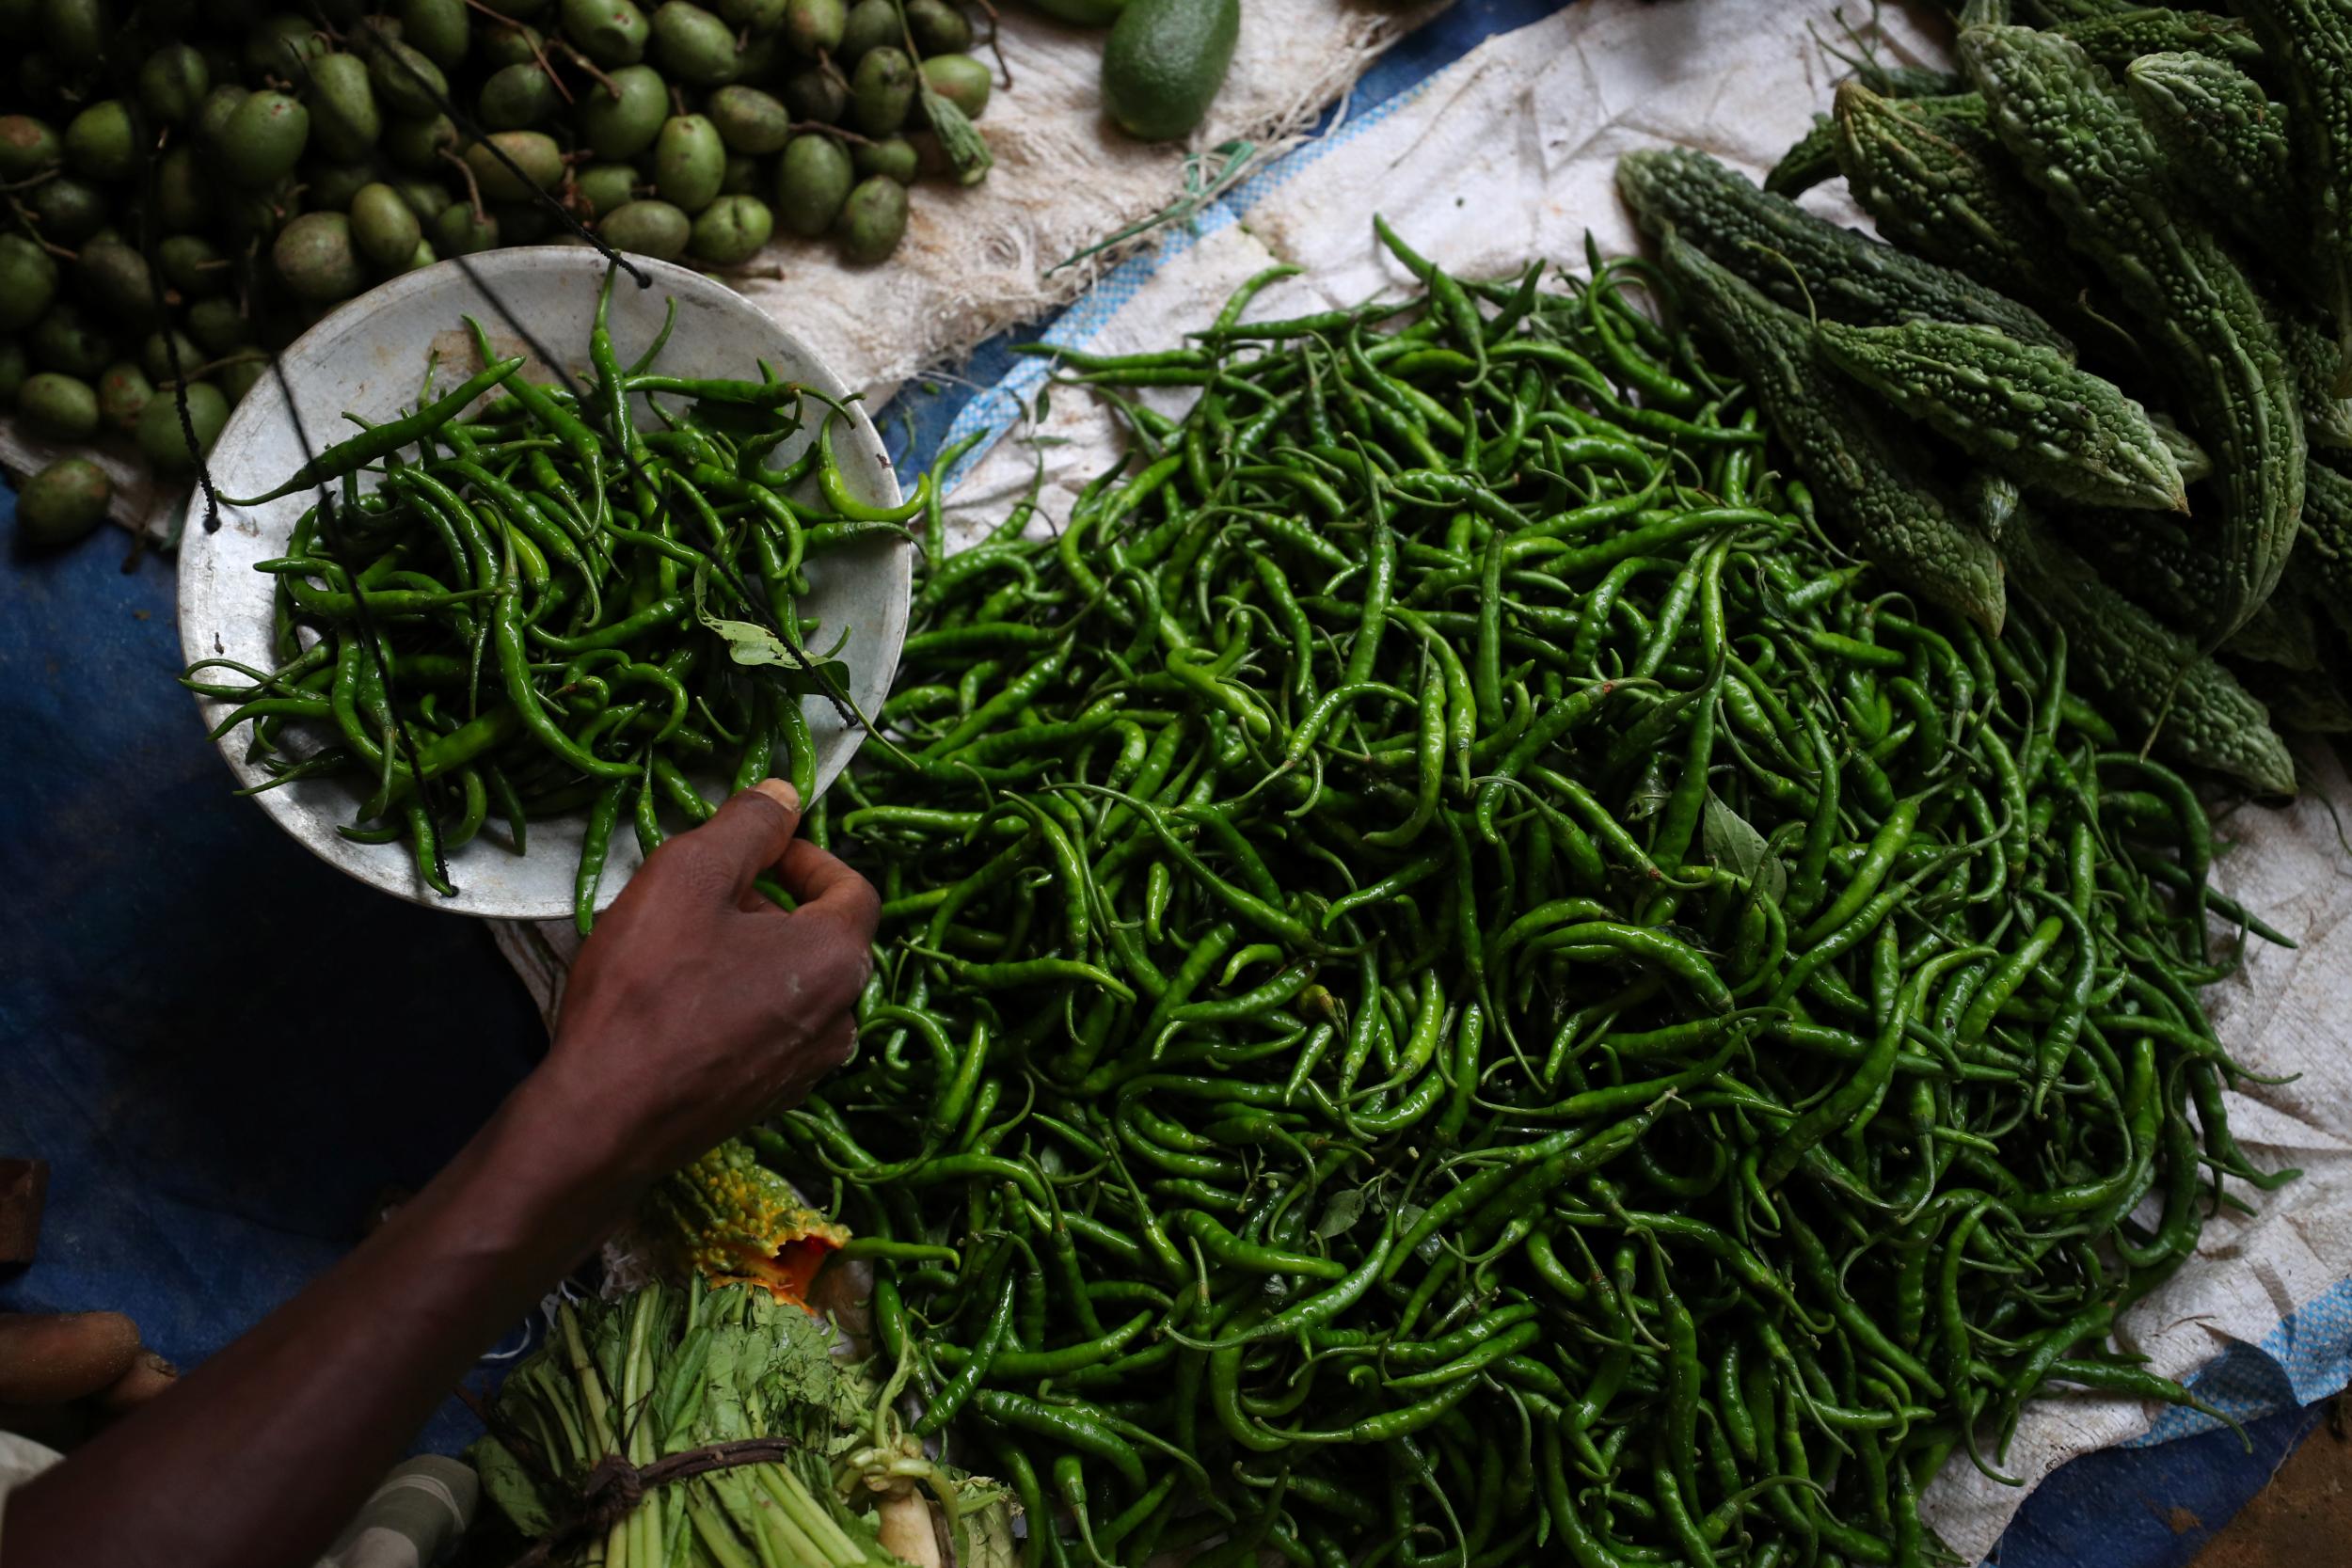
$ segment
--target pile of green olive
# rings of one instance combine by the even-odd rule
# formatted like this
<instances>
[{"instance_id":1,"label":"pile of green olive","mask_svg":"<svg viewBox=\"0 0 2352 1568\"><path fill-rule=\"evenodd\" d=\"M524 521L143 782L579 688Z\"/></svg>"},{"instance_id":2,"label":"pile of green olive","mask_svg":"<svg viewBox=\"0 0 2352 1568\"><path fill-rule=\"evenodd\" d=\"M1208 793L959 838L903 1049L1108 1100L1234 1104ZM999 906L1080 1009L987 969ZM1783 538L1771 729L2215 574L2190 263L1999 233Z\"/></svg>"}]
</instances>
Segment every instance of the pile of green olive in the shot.
<instances>
[{"instance_id":1,"label":"pile of green olive","mask_svg":"<svg viewBox=\"0 0 2352 1568\"><path fill-rule=\"evenodd\" d=\"M67 442L123 431L162 472L187 473L275 352L332 307L384 278L452 256L568 236L564 211L616 248L720 270L746 263L775 233L834 238L845 261L865 265L890 256L907 227L908 185L928 170L970 182L985 173L988 153L970 123L987 105L993 72L972 54L972 22L949 0L680 0L643 8L633 0L307 0L282 12L256 0L0 0L0 40L13 52L16 91L1 93L0 326L0 393L32 432ZM96 522L81 483L64 532Z\"/></svg>"}]
</instances>

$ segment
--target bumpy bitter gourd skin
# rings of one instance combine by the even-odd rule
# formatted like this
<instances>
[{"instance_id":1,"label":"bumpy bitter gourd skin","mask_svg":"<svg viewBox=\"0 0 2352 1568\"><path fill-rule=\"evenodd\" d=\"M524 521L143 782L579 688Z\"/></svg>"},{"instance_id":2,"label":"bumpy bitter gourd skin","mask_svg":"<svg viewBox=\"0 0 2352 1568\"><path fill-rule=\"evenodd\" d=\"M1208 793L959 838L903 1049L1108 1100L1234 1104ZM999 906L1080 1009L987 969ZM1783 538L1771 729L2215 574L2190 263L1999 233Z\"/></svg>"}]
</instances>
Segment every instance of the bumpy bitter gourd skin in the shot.
<instances>
[{"instance_id":1,"label":"bumpy bitter gourd skin","mask_svg":"<svg viewBox=\"0 0 2352 1568\"><path fill-rule=\"evenodd\" d=\"M1978 458L2029 487L2091 504L2185 512L2185 483L2169 449L2143 407L2116 386L2049 351L1985 329L1926 322L1866 328L1826 322L1818 328L1822 350L1832 364Z\"/></svg>"},{"instance_id":2,"label":"bumpy bitter gourd skin","mask_svg":"<svg viewBox=\"0 0 2352 1568\"><path fill-rule=\"evenodd\" d=\"M2034 310L1973 278L1807 213L1788 200L1764 192L1742 176L1704 153L1676 148L1629 153L1618 161L1617 187L1648 232L1669 228L1774 301L1794 309L1815 309L1823 316L1862 325L1891 325L1918 317L1976 323L2063 351L2071 345Z\"/></svg>"},{"instance_id":3,"label":"bumpy bitter gourd skin","mask_svg":"<svg viewBox=\"0 0 2352 1568\"><path fill-rule=\"evenodd\" d=\"M2230 775L2265 795L2292 795L2296 789L2293 758L2273 728L2266 709L2216 659L2102 579L2091 566L2053 536L2028 508L2022 510L2004 535L2000 551L2019 594L2068 637L2071 668L2083 669L2132 719L2153 729L2156 749L2179 760Z\"/></svg>"},{"instance_id":4,"label":"bumpy bitter gourd skin","mask_svg":"<svg viewBox=\"0 0 2352 1568\"><path fill-rule=\"evenodd\" d=\"M2307 498L2301 534L2293 559L2297 572L2305 574L2312 595L2340 629L2352 636L2352 480L2323 462L2312 461L2307 474Z\"/></svg>"},{"instance_id":5,"label":"bumpy bitter gourd skin","mask_svg":"<svg viewBox=\"0 0 2352 1568\"><path fill-rule=\"evenodd\" d=\"M2093 61L2119 74L2136 58L2156 53L2191 53L2240 67L2260 67L2264 49L2249 26L2235 17L2151 6L2120 10L2061 24L2053 30L2077 44Z\"/></svg>"},{"instance_id":6,"label":"bumpy bitter gourd skin","mask_svg":"<svg viewBox=\"0 0 2352 1568\"><path fill-rule=\"evenodd\" d=\"M1961 34L1962 60L1988 100L2001 140L2062 217L2071 242L2107 275L2142 327L2153 357L2180 389L2179 404L2215 464L2220 571L2216 623L2199 629L2210 647L2242 626L2276 586L2294 543L2301 509L2306 442L2300 411L2277 328L2249 280L2211 230L2176 209L2153 141L2104 71L2063 38L2021 27L1971 27Z\"/></svg>"},{"instance_id":7,"label":"bumpy bitter gourd skin","mask_svg":"<svg viewBox=\"0 0 2352 1568\"><path fill-rule=\"evenodd\" d=\"M1837 157L1854 198L1887 238L2010 295L2048 309L2064 309L2084 293L2084 277L2064 245L2062 233L2035 191L2014 172L1983 116L1925 119L1851 81L1840 85L1835 100Z\"/></svg>"},{"instance_id":8,"label":"bumpy bitter gourd skin","mask_svg":"<svg viewBox=\"0 0 2352 1568\"><path fill-rule=\"evenodd\" d=\"M2272 318L2280 333L2291 380L2304 416L2308 442L2314 448L2352 449L2352 401L2337 394L2334 377L2340 358L2339 346L2330 329L2310 314L2274 306Z\"/></svg>"},{"instance_id":9,"label":"bumpy bitter gourd skin","mask_svg":"<svg viewBox=\"0 0 2352 1568\"><path fill-rule=\"evenodd\" d=\"M1655 231L1667 267L1742 366L1750 389L1820 499L1868 555L1909 589L1997 634L2007 614L2000 562L1990 542L1963 525L1958 503L1941 492L1899 442L1852 394L1817 352L1807 320L1775 304L1666 226Z\"/></svg>"},{"instance_id":10,"label":"bumpy bitter gourd skin","mask_svg":"<svg viewBox=\"0 0 2352 1568\"><path fill-rule=\"evenodd\" d=\"M2305 225L2296 209L2285 112L2252 77L2228 63L2195 54L2157 53L2134 60L2123 74L2126 92L2164 157L2169 178L2260 249L2284 259L2303 249Z\"/></svg>"},{"instance_id":11,"label":"bumpy bitter gourd skin","mask_svg":"<svg viewBox=\"0 0 2352 1568\"><path fill-rule=\"evenodd\" d=\"M1805 135L1789 149L1763 180L1764 190L1789 198L1843 172L1838 150L1839 130L1833 116L1817 114ZM1986 111L1981 96L1972 92L1919 98L1893 98L1875 92L1856 77L1850 84L1868 94L1889 113L1902 115L1934 126L1955 123L1983 129Z\"/></svg>"},{"instance_id":12,"label":"bumpy bitter gourd skin","mask_svg":"<svg viewBox=\"0 0 2352 1568\"><path fill-rule=\"evenodd\" d=\"M2333 387L2339 395L2352 393L2352 7L2336 0L2237 0L2236 7L2264 48L2269 71L2286 104L2300 191L2300 216L2311 230L2312 251L2323 271L2327 300L2339 329L2340 360Z\"/></svg>"}]
</instances>

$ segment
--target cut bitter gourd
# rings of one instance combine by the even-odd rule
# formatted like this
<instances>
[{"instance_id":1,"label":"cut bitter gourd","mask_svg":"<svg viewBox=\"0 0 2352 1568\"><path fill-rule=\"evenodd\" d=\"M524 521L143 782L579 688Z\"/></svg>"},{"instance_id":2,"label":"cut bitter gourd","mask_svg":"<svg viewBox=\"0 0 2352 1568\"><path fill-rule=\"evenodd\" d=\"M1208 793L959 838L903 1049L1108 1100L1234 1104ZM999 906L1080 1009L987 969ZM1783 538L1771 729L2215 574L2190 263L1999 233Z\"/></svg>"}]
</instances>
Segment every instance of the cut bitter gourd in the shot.
<instances>
[{"instance_id":1,"label":"cut bitter gourd","mask_svg":"<svg viewBox=\"0 0 2352 1568\"><path fill-rule=\"evenodd\" d=\"M1886 238L1973 277L2006 294L2048 309L2064 309L2083 294L2084 277L2065 247L2062 233L2035 191L2015 173L1983 117L1981 97L1967 95L1976 115L1922 116L1899 101L1884 99L1854 80L1840 84L1835 98L1836 151L1852 195Z\"/></svg>"},{"instance_id":2,"label":"cut bitter gourd","mask_svg":"<svg viewBox=\"0 0 2352 1568\"><path fill-rule=\"evenodd\" d=\"M2064 221L2070 240L2106 275L2142 326L2152 356L2181 391L2175 406L2188 415L2214 465L2218 572L2214 623L2197 629L2210 647L2242 626L2274 589L2293 546L2301 507L2306 446L2301 416L2276 326L2249 280L2209 229L2175 209L2153 141L2105 73L2066 39L2020 27L1975 27L1961 34L1961 58L1990 104L1994 130Z\"/></svg>"},{"instance_id":3,"label":"cut bitter gourd","mask_svg":"<svg viewBox=\"0 0 2352 1568\"><path fill-rule=\"evenodd\" d=\"M2296 213L2285 112L2254 79L2234 66L2201 55L2159 52L2133 60L2123 75L2127 95L2155 141L2175 185L2198 199L2260 250L2289 259L2304 249L2303 227Z\"/></svg>"},{"instance_id":4,"label":"cut bitter gourd","mask_svg":"<svg viewBox=\"0 0 2352 1568\"><path fill-rule=\"evenodd\" d=\"M1668 227L1770 298L1787 307L1860 325L1890 325L1919 318L1977 323L2064 351L2071 345L2035 311L1979 281L1817 216L1769 192L1704 153L1677 149L1636 151L1618 160L1617 185L1645 230L1655 235Z\"/></svg>"},{"instance_id":5,"label":"cut bitter gourd","mask_svg":"<svg viewBox=\"0 0 2352 1568\"><path fill-rule=\"evenodd\" d=\"M2266 795L2292 795L2296 788L2293 758L2272 726L2265 707L2212 657L2107 583L2084 561L2049 533L2028 507L2013 519L2001 543L2001 554L2020 596L2068 637L2071 669L2084 670L2137 724L2152 729L2155 749L2184 762L2228 775Z\"/></svg>"},{"instance_id":6,"label":"cut bitter gourd","mask_svg":"<svg viewBox=\"0 0 2352 1568\"><path fill-rule=\"evenodd\" d=\"M1723 339L1743 368L1749 389L1834 520L1848 531L1864 552L1909 589L1997 634L2005 619L2006 602L1999 560L1989 541L1962 524L1958 504L1937 487L1899 436L1857 399L1817 352L1807 320L1774 303L1728 269L1684 241L1670 224L1658 230L1661 258L1701 319Z\"/></svg>"},{"instance_id":7,"label":"cut bitter gourd","mask_svg":"<svg viewBox=\"0 0 2352 1568\"><path fill-rule=\"evenodd\" d=\"M1918 321L1893 327L1859 327L1825 321L1818 328L1821 349L1832 364L1973 455L2026 486L2090 504L2187 511L2184 481L2169 448L2143 407L2118 387L2051 352L1982 328Z\"/></svg>"}]
</instances>

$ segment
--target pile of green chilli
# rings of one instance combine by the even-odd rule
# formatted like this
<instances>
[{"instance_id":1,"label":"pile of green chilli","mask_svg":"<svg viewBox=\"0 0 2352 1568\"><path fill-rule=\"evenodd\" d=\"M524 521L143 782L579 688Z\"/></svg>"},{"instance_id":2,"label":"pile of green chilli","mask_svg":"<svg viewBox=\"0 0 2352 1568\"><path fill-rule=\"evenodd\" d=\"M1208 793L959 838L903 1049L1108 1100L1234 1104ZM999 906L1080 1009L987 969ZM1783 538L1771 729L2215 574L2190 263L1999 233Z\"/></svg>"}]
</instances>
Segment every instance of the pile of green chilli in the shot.
<instances>
[{"instance_id":1,"label":"pile of green chilli","mask_svg":"<svg viewBox=\"0 0 2352 1568\"><path fill-rule=\"evenodd\" d=\"M832 409L809 440L803 410L818 394L765 372L761 380L679 378L656 370L675 312L632 365L620 364L607 323L615 269L608 269L588 346L595 377L575 389L535 385L468 318L483 369L442 393L429 384L417 410L324 451L249 506L315 490L279 556L255 563L273 578L272 670L217 657L192 664L182 684L231 708L215 723L214 739L250 724L247 760L270 776L248 795L309 779L350 779L359 799L355 821L336 830L357 843L407 843L422 885L453 896L448 859L497 817L512 852L526 853L530 820L586 813L574 892L578 929L591 928L614 832L627 823L644 854L714 811L702 784L783 777L813 795L816 755L801 696L820 694L851 718L834 652L807 645L819 627L798 612L812 558L896 539L930 500L928 485L897 508L865 502L836 461ZM797 436L799 455L772 468L770 460Z\"/></svg>"},{"instance_id":2,"label":"pile of green chilli","mask_svg":"<svg viewBox=\"0 0 2352 1568\"><path fill-rule=\"evenodd\" d=\"M855 1229L875 1268L874 1329L957 1462L1006 1480L1025 1502L1028 1564L1126 1564L1209 1542L1202 1562L1481 1564L1920 1564L1936 1554L1916 1499L1955 1451L1994 1476L2025 1402L2059 1387L2185 1402L2109 1341L2117 1314L2182 1262L2229 1183L2270 1187L2233 1145L2223 1093L2243 1077L2211 1033L2197 990L2231 969L2208 950L2208 916L2263 928L2206 887L2211 838L2195 789L2076 689L2084 646L2063 611L1947 604L1848 552L1766 434L1777 388L1741 386L1641 308L1685 319L1661 271L1621 261L1589 277L1466 285L1385 237L1423 286L1416 297L1284 321L1243 321L1257 278L1189 348L1064 366L1127 410L1134 458L1092 483L1050 539L1029 504L953 556L935 510L903 668L879 735L807 822L881 884L884 924L853 1063L755 1138L763 1157ZM1172 386L1201 392L1181 422L1130 394Z\"/></svg>"},{"instance_id":3,"label":"pile of green chilli","mask_svg":"<svg viewBox=\"0 0 2352 1568\"><path fill-rule=\"evenodd\" d=\"M1953 0L1956 71L1886 67L1866 55L1762 186L1698 152L1645 150L1620 161L1619 188L1685 288L1693 324L1722 336L1829 515L1913 592L1996 629L2010 602L2024 597L2071 636L2081 676L2161 752L2272 795L2295 790L2295 762L2278 734L2352 735L2352 29L2339 8L2304 0L2246 0L2227 15L2101 0ZM1838 227L1795 205L1795 196L1838 176L1884 242Z\"/></svg>"}]
</instances>

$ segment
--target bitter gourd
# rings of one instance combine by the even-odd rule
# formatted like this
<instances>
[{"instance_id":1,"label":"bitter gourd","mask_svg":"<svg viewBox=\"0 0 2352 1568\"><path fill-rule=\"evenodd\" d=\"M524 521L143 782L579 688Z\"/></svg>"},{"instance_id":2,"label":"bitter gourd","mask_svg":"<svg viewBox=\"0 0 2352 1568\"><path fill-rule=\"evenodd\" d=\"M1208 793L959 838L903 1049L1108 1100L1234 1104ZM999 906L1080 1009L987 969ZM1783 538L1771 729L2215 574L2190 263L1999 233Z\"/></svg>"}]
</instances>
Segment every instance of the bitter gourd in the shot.
<instances>
[{"instance_id":1,"label":"bitter gourd","mask_svg":"<svg viewBox=\"0 0 2352 1568\"><path fill-rule=\"evenodd\" d=\"M1768 170L1762 185L1767 192L1791 198L1840 173L1836 153L1836 129L1829 116L1816 114L1807 132Z\"/></svg>"},{"instance_id":2,"label":"bitter gourd","mask_svg":"<svg viewBox=\"0 0 2352 1568\"><path fill-rule=\"evenodd\" d=\"M2296 214L2285 112L2252 77L2231 64L2200 55L2160 52L2133 60L2123 75L2127 95L2153 137L2175 186L2201 200L2261 252L2290 259L2304 249L2303 225Z\"/></svg>"},{"instance_id":3,"label":"bitter gourd","mask_svg":"<svg viewBox=\"0 0 2352 1568\"><path fill-rule=\"evenodd\" d=\"M1792 198L1845 171L1838 151L1839 130L1832 116L1817 114L1805 135L1793 145L1767 174L1762 187L1772 194ZM1918 98L1884 97L1854 77L1847 84L1871 95L1885 112L1915 119L1933 127L1952 123L1975 127L1979 134L1989 137L1982 97L1973 92Z\"/></svg>"},{"instance_id":4,"label":"bitter gourd","mask_svg":"<svg viewBox=\"0 0 2352 1568\"><path fill-rule=\"evenodd\" d=\"M2291 795L2295 789L2294 759L2271 726L2266 710L2223 665L2107 583L2026 508L2006 531L1999 549L2021 598L2067 635L2071 670L2081 669L2136 722L2153 730L2155 749L2180 760L2229 775L2265 794Z\"/></svg>"},{"instance_id":5,"label":"bitter gourd","mask_svg":"<svg viewBox=\"0 0 2352 1568\"><path fill-rule=\"evenodd\" d=\"M2000 562L1990 542L1962 525L1957 503L1934 485L1923 462L1852 393L1817 352L1810 325L1689 244L1669 225L1658 230L1661 258L1699 316L1725 342L1743 368L1749 389L1830 515L1851 533L1862 550L1907 588L1997 634L2007 611Z\"/></svg>"},{"instance_id":6,"label":"bitter gourd","mask_svg":"<svg viewBox=\"0 0 2352 1568\"><path fill-rule=\"evenodd\" d=\"M1703 152L1676 149L1632 152L1618 160L1617 185L1645 230L1656 235L1668 227L1779 304L1861 325L1891 325L1916 318L1973 322L2063 351L2071 345L2035 311L1977 280L1807 213L1784 198L1771 195Z\"/></svg>"},{"instance_id":7,"label":"bitter gourd","mask_svg":"<svg viewBox=\"0 0 2352 1568\"><path fill-rule=\"evenodd\" d=\"M2289 370L2304 417L2308 439L2313 446L2333 449L2352 449L2352 400L2339 396L2334 384L2340 347L2329 330L2306 314L2282 308L2274 313Z\"/></svg>"},{"instance_id":8,"label":"bitter gourd","mask_svg":"<svg viewBox=\"0 0 2352 1568\"><path fill-rule=\"evenodd\" d=\"M2099 508L2081 508L2069 516L2068 537L2108 583L2172 626L2196 626L2210 618L2209 593L2216 576L2211 539L2170 518ZM2218 650L2233 658L2261 661L2304 672L2319 667L2318 630L2297 579L2304 577L2305 547L2299 543L2289 574L2281 588Z\"/></svg>"},{"instance_id":9,"label":"bitter gourd","mask_svg":"<svg viewBox=\"0 0 2352 1568\"><path fill-rule=\"evenodd\" d=\"M1836 89L1834 118L1837 159L1853 196L1886 238L1978 279L2002 293L2052 310L2064 310L2084 293L2084 277L2065 246L2061 231L2034 190L2015 173L1982 115L1980 96L1967 95L1979 114L1925 118L1851 80Z\"/></svg>"},{"instance_id":10,"label":"bitter gourd","mask_svg":"<svg viewBox=\"0 0 2352 1568\"><path fill-rule=\"evenodd\" d=\"M2199 629L2211 647L2246 622L2276 585L2295 539L2302 501L2305 436L2278 332L2249 280L2209 229L2173 209L2153 139L2103 71L2062 37L2018 27L1981 27L1961 34L1961 58L1991 106L1996 133L2065 221L2070 240L2106 273L2142 326L2153 356L2183 393L2178 402L2214 462L2219 571L2215 622Z\"/></svg>"},{"instance_id":11,"label":"bitter gourd","mask_svg":"<svg viewBox=\"0 0 2352 1568\"><path fill-rule=\"evenodd\" d=\"M2341 631L2352 636L2352 480L2323 462L2310 464L2302 528L2294 559L2297 572L2303 575L2312 598Z\"/></svg>"},{"instance_id":12,"label":"bitter gourd","mask_svg":"<svg viewBox=\"0 0 2352 1568\"><path fill-rule=\"evenodd\" d=\"M2324 279L2325 297L2337 329L2339 362L2331 383L2337 395L2352 394L2352 9L2335 0L2238 0L2235 7L2265 49L2268 71L2286 106L2302 201L2298 204Z\"/></svg>"},{"instance_id":13,"label":"bitter gourd","mask_svg":"<svg viewBox=\"0 0 2352 1568\"><path fill-rule=\"evenodd\" d=\"M2047 350L1981 328L1922 321L1890 327L1859 327L1825 321L1818 328L1821 349L1833 365L1961 448L2026 486L2090 504L2186 512L2185 487L2171 452L2145 409L2115 385Z\"/></svg>"},{"instance_id":14,"label":"bitter gourd","mask_svg":"<svg viewBox=\"0 0 2352 1568\"><path fill-rule=\"evenodd\" d=\"M2192 53L2245 68L2259 68L2265 55L2262 45L2247 24L2234 17L2153 7L2140 7L2059 24L2052 30L2076 43L2092 60L2112 72L2121 73L2137 57L2155 53Z\"/></svg>"}]
</instances>

